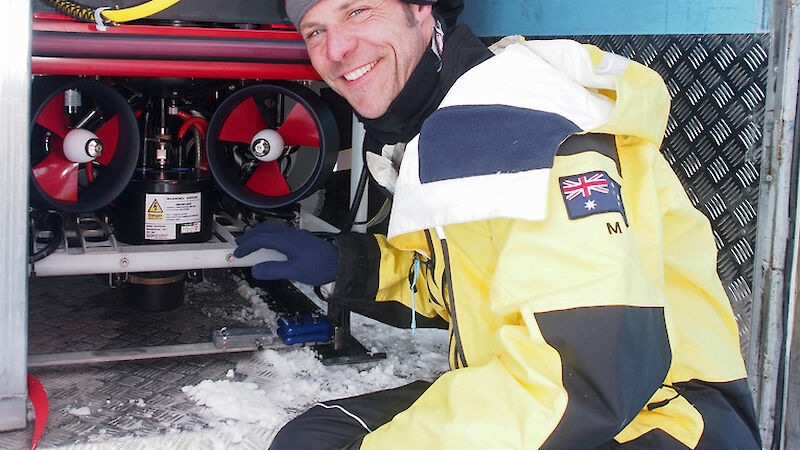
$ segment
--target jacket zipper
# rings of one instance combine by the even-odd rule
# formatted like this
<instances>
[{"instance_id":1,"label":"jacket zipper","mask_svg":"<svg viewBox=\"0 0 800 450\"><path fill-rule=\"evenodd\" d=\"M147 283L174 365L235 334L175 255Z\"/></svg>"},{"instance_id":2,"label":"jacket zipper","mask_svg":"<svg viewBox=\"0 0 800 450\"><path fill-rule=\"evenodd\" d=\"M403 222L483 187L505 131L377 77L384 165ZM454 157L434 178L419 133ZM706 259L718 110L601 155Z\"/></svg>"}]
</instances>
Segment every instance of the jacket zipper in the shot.
<instances>
[{"instance_id":1,"label":"jacket zipper","mask_svg":"<svg viewBox=\"0 0 800 450\"><path fill-rule=\"evenodd\" d=\"M448 309L452 325L452 332L451 341L454 340L455 350L454 354L455 361L454 368L467 367L468 365L462 343L459 330L455 304L454 291L452 284L451 267L448 246L443 228L437 227L437 233L440 237L440 239L445 267L443 274L443 291L446 285L448 297L444 297L446 305L449 297L449 307Z\"/></svg>"},{"instance_id":2,"label":"jacket zipper","mask_svg":"<svg viewBox=\"0 0 800 450\"><path fill-rule=\"evenodd\" d=\"M432 239L431 235L430 230L426 229L424 231L429 251L429 257L425 264L430 275L430 277L426 277L426 282L430 279L435 283L435 271L436 257L435 250ZM433 303L441 307L442 306L436 299L432 294L429 297ZM429 292L434 292L430 289L429 287Z\"/></svg>"}]
</instances>

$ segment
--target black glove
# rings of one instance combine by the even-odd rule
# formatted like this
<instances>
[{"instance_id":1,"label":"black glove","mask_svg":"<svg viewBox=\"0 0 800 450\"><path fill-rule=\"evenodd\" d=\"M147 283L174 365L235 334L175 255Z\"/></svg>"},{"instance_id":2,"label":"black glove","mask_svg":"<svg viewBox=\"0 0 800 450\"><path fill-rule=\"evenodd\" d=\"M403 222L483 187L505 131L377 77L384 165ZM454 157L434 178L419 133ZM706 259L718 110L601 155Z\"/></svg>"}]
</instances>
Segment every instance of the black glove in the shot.
<instances>
[{"instance_id":1,"label":"black glove","mask_svg":"<svg viewBox=\"0 0 800 450\"><path fill-rule=\"evenodd\" d=\"M236 239L237 247L233 254L238 259L262 248L277 250L287 256L287 261L269 261L257 264L251 270L253 277L260 280L288 279L311 285L321 285L334 281L337 275L338 267L338 250L335 245L314 235L308 231L295 229L266 221Z\"/></svg>"}]
</instances>

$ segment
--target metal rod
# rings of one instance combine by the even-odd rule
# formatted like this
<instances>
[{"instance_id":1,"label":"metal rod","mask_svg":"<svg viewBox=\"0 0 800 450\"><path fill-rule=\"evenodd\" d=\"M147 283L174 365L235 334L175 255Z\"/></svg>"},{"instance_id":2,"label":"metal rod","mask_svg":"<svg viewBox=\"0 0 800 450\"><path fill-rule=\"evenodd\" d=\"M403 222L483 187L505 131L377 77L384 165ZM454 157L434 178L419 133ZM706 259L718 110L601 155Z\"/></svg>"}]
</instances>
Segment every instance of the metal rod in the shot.
<instances>
[{"instance_id":1,"label":"metal rod","mask_svg":"<svg viewBox=\"0 0 800 450\"><path fill-rule=\"evenodd\" d=\"M82 128L100 112L100 108L99 106L94 108L79 121L75 124L73 128Z\"/></svg>"},{"instance_id":2,"label":"metal rod","mask_svg":"<svg viewBox=\"0 0 800 450\"><path fill-rule=\"evenodd\" d=\"M261 349L272 349L286 346L279 341L269 343L265 345L252 345L237 347L217 348L212 342L192 344L185 344L100 350L28 355L28 368L98 363L180 357L254 351Z\"/></svg>"}]
</instances>

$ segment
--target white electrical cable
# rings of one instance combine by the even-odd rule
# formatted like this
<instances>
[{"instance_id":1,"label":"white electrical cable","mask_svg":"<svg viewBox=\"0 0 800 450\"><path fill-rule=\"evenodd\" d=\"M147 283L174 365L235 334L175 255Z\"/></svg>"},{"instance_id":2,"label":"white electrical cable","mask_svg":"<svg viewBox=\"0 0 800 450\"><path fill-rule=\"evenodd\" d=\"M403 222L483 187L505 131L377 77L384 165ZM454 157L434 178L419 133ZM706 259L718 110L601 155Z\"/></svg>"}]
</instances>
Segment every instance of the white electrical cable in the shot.
<instances>
[{"instance_id":1,"label":"white electrical cable","mask_svg":"<svg viewBox=\"0 0 800 450\"><path fill-rule=\"evenodd\" d=\"M94 15L95 21L97 29L97 30L102 32L107 30L107 26L103 23L103 19L101 13L105 10L112 9L109 7L100 7L96 9L95 8Z\"/></svg>"}]
</instances>

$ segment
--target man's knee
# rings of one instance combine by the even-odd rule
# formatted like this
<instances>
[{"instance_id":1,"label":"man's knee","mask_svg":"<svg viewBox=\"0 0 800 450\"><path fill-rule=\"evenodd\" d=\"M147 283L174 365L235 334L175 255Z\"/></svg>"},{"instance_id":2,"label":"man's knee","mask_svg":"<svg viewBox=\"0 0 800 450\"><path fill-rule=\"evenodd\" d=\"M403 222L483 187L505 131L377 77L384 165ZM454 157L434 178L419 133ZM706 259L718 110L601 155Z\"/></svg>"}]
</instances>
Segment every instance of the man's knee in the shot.
<instances>
[{"instance_id":1,"label":"man's knee","mask_svg":"<svg viewBox=\"0 0 800 450\"><path fill-rule=\"evenodd\" d=\"M302 442L304 438L303 426L297 424L295 418L282 427L275 436L269 448L271 450L277 450L299 448L297 444L300 443L305 448L312 448L306 443Z\"/></svg>"},{"instance_id":2,"label":"man's knee","mask_svg":"<svg viewBox=\"0 0 800 450\"><path fill-rule=\"evenodd\" d=\"M314 450L343 448L368 432L357 420L337 408L326 408L316 405L287 423L276 435L269 448L273 450Z\"/></svg>"},{"instance_id":3,"label":"man's knee","mask_svg":"<svg viewBox=\"0 0 800 450\"><path fill-rule=\"evenodd\" d=\"M410 407L431 384L425 381L416 381L404 386L365 394L358 396L328 401L318 404L286 424L276 435L270 448L275 450L332 449L350 448L351 444L358 449L358 440L371 431L390 421L394 416Z\"/></svg>"}]
</instances>

